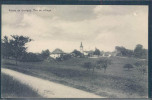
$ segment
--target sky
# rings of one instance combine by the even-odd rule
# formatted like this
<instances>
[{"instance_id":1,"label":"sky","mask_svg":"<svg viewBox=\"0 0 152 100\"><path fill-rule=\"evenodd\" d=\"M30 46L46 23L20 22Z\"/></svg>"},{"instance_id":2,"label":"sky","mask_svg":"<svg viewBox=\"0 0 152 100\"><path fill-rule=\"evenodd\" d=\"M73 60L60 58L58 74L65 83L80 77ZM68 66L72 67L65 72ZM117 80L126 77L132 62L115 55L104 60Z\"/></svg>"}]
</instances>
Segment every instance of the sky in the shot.
<instances>
[{"instance_id":1,"label":"sky","mask_svg":"<svg viewBox=\"0 0 152 100\"><path fill-rule=\"evenodd\" d=\"M88 51L89 50L93 50L97 48L104 51L114 51L116 46L123 46L128 49L134 49L137 44L142 44L144 48L148 49L148 6L126 5L69 5L2 5L2 36L19 35L28 36L34 40L26 45L28 47L27 52L33 52L38 53L44 50L48 49L52 52L54 49L59 48L66 52L70 52L75 49L80 50L80 43L83 42L84 50Z\"/></svg>"}]
</instances>

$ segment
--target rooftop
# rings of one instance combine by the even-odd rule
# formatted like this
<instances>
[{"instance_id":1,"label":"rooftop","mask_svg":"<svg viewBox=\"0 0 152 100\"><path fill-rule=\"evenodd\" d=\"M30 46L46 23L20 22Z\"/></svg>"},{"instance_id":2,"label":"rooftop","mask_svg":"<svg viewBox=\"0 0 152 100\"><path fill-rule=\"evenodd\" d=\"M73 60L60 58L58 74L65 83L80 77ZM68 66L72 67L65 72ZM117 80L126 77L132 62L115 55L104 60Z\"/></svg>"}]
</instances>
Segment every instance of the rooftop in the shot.
<instances>
[{"instance_id":1,"label":"rooftop","mask_svg":"<svg viewBox=\"0 0 152 100\"><path fill-rule=\"evenodd\" d=\"M51 54L61 54L66 53L62 51L62 50L58 48L54 50Z\"/></svg>"}]
</instances>

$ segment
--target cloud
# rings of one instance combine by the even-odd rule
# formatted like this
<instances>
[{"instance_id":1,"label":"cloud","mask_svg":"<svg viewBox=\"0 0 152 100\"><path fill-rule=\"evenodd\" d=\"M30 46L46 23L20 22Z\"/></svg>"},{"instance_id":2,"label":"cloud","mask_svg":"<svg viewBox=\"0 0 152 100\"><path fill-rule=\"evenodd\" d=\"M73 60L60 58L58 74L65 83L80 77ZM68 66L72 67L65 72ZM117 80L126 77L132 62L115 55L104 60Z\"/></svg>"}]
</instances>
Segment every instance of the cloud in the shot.
<instances>
[{"instance_id":1,"label":"cloud","mask_svg":"<svg viewBox=\"0 0 152 100\"><path fill-rule=\"evenodd\" d=\"M60 48L68 52L72 51L74 49L79 49L80 42L82 41L86 50L90 49L94 49L96 47L102 50L110 51L114 50L114 46L125 46L126 48L133 49L137 43L143 44L145 48L148 48L148 6L107 6L99 5L101 6L92 5L86 6L88 5L66 6L53 5L45 6L47 5L35 6L6 6L2 6L3 10L2 19L2 35L13 35L11 34L25 35L31 37L34 41L28 44L29 46L29 51L35 52L39 52L44 49L48 49L52 50L56 48ZM8 9L50 9L54 12L28 12L20 14L21 13L14 13L8 12Z\"/></svg>"},{"instance_id":2,"label":"cloud","mask_svg":"<svg viewBox=\"0 0 152 100\"><path fill-rule=\"evenodd\" d=\"M115 15L113 16L120 15L126 15L131 14L135 13L133 14L137 13L135 14L142 12L147 11L147 7L146 6L142 6L128 5L122 5L124 6L120 5L115 6L117 5L109 5L111 6L107 5L103 5L101 6L96 6L94 9L94 13L100 15L100 14L105 15Z\"/></svg>"}]
</instances>

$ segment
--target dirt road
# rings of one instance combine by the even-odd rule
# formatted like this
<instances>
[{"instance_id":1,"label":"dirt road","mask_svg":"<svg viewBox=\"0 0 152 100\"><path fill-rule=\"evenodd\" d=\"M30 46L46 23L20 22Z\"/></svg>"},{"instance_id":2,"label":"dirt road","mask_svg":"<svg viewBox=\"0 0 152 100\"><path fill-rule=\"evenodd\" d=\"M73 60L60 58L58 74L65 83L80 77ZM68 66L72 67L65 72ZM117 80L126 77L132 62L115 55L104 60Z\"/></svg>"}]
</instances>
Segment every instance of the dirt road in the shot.
<instances>
[{"instance_id":1,"label":"dirt road","mask_svg":"<svg viewBox=\"0 0 152 100\"><path fill-rule=\"evenodd\" d=\"M8 69L2 68L2 73L6 74L13 77L15 79L19 81L23 84L26 84L27 85L37 92L39 92L37 93L43 97L48 98L104 98L102 97L101 97L92 93L87 92L77 89L70 87L60 84L56 83L46 80L35 77L28 75L15 71Z\"/></svg>"}]
</instances>

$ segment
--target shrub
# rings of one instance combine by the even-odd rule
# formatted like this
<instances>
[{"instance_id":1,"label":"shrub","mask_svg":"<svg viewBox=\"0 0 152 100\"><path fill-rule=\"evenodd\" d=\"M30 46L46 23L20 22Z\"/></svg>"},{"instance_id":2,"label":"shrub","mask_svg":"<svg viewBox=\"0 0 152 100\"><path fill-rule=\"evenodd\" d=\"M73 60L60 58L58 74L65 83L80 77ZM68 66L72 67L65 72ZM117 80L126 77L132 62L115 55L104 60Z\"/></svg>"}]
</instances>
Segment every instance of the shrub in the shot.
<instances>
[{"instance_id":1,"label":"shrub","mask_svg":"<svg viewBox=\"0 0 152 100\"><path fill-rule=\"evenodd\" d=\"M69 54L65 54L63 55L59 56L61 57L56 58L57 61L61 61L68 60L73 57Z\"/></svg>"},{"instance_id":2,"label":"shrub","mask_svg":"<svg viewBox=\"0 0 152 100\"><path fill-rule=\"evenodd\" d=\"M83 65L83 67L87 69L88 70L90 70L92 67L92 63L90 62L85 62Z\"/></svg>"},{"instance_id":3,"label":"shrub","mask_svg":"<svg viewBox=\"0 0 152 100\"><path fill-rule=\"evenodd\" d=\"M148 61L144 60L145 61L138 61L135 63L134 64L137 68L138 71L144 74L147 73L147 69L146 66L148 66Z\"/></svg>"},{"instance_id":4,"label":"shrub","mask_svg":"<svg viewBox=\"0 0 152 100\"><path fill-rule=\"evenodd\" d=\"M23 55L20 59L20 61L25 62L38 62L43 60L42 56L39 54L31 53L27 53Z\"/></svg>"},{"instance_id":5,"label":"shrub","mask_svg":"<svg viewBox=\"0 0 152 100\"><path fill-rule=\"evenodd\" d=\"M84 57L83 53L79 52L81 51L75 50L72 52L75 56L76 57L84 58L82 57Z\"/></svg>"},{"instance_id":6,"label":"shrub","mask_svg":"<svg viewBox=\"0 0 152 100\"><path fill-rule=\"evenodd\" d=\"M144 60L146 61L138 61L135 63L134 64L135 66L140 67L147 66L148 65L148 61Z\"/></svg>"},{"instance_id":7,"label":"shrub","mask_svg":"<svg viewBox=\"0 0 152 100\"><path fill-rule=\"evenodd\" d=\"M129 70L133 68L133 65L131 64L126 64L122 67Z\"/></svg>"},{"instance_id":8,"label":"shrub","mask_svg":"<svg viewBox=\"0 0 152 100\"><path fill-rule=\"evenodd\" d=\"M111 60L110 60L107 58L103 58L97 61L97 66L95 67L99 69L103 68L104 70L105 73L106 71L106 70L109 64L110 66L111 64Z\"/></svg>"},{"instance_id":9,"label":"shrub","mask_svg":"<svg viewBox=\"0 0 152 100\"><path fill-rule=\"evenodd\" d=\"M62 56L63 60L68 60L72 57L71 56L70 54L66 54Z\"/></svg>"}]
</instances>

